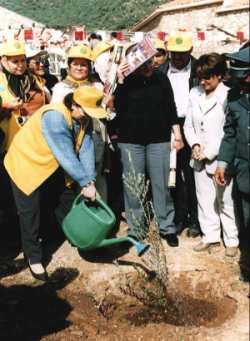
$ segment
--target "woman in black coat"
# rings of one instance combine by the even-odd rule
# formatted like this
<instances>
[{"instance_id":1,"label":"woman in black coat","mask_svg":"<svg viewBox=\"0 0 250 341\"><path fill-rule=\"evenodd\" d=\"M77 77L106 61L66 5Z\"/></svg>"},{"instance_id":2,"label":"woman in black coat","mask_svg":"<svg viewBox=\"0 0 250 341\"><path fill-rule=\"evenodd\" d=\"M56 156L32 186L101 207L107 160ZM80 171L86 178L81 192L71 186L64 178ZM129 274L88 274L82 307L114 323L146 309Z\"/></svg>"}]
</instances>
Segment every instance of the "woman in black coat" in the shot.
<instances>
[{"instance_id":1,"label":"woman in black coat","mask_svg":"<svg viewBox=\"0 0 250 341\"><path fill-rule=\"evenodd\" d=\"M172 199L167 185L170 166L170 145L171 131L173 131L175 139L172 147L178 150L182 148L183 144L177 118L176 108L172 90L169 80L166 76L154 70L152 60L148 60L133 73L124 79L124 73L128 69L129 65L124 63L119 67L118 74L118 84L115 94L114 102L117 114L117 124L119 139L119 146L121 153L121 157L123 168L123 176L128 179L130 171L134 171L136 176L147 174L151 184L154 208L161 235L166 239L169 245L174 246L178 246L178 240L176 236L176 227L174 221L174 208ZM124 194L126 215L128 224L128 234L134 237L138 237L138 230L145 229L145 221L142 208L139 201L128 188L125 184L124 187Z\"/></svg>"}]
</instances>

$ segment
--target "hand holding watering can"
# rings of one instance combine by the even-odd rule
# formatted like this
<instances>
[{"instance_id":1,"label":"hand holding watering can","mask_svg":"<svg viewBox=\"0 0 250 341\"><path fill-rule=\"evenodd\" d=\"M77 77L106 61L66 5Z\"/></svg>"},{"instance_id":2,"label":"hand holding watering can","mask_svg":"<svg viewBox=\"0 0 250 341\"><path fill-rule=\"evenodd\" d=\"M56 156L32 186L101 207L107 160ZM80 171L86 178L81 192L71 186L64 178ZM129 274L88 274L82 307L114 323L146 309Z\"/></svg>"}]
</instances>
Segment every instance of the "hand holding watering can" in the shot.
<instances>
[{"instance_id":1,"label":"hand holding watering can","mask_svg":"<svg viewBox=\"0 0 250 341\"><path fill-rule=\"evenodd\" d=\"M84 198L89 199L91 201L95 201L96 199L96 190L95 183L92 181L82 188L81 193L82 194Z\"/></svg>"}]
</instances>

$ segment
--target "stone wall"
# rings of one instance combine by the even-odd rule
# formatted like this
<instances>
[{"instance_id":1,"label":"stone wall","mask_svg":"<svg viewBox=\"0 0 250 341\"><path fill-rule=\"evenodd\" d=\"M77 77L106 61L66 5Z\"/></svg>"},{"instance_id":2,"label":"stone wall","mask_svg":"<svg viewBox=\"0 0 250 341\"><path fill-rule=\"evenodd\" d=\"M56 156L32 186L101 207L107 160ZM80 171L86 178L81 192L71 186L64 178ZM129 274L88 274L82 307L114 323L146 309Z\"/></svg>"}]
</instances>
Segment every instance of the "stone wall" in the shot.
<instances>
[{"instance_id":1,"label":"stone wall","mask_svg":"<svg viewBox=\"0 0 250 341\"><path fill-rule=\"evenodd\" d=\"M163 31L168 33L175 30L181 29L185 29L193 33L194 49L194 55L198 56L203 53L216 52L220 53L236 51L240 45L239 40L215 29L209 30L209 25L214 25L232 34L236 35L238 31L242 31L247 39L249 38L249 12L246 10L231 12L226 12L219 14L215 12L220 8L214 5L207 7L189 9L178 11L168 12L159 16L144 26L141 30L147 32L151 31L156 32ZM201 41L197 39L197 29L205 32L205 40ZM230 38L229 42L225 41Z\"/></svg>"}]
</instances>

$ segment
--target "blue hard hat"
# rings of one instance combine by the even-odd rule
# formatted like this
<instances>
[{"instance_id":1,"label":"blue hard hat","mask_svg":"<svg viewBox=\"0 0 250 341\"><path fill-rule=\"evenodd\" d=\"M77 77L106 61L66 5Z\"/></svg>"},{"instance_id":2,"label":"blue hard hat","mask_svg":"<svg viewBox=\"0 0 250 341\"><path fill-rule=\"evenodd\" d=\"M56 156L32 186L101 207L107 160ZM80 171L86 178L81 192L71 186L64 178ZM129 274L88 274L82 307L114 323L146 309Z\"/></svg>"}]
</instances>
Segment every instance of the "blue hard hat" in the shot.
<instances>
[{"instance_id":1,"label":"blue hard hat","mask_svg":"<svg viewBox=\"0 0 250 341\"><path fill-rule=\"evenodd\" d=\"M235 77L240 78L245 78L250 72L250 47L248 47L233 53L225 54L225 56L229 59L230 63L230 74Z\"/></svg>"},{"instance_id":2,"label":"blue hard hat","mask_svg":"<svg viewBox=\"0 0 250 341\"><path fill-rule=\"evenodd\" d=\"M249 64L250 60L250 47L246 47L246 48L240 50L236 52L232 53L225 54L225 55L228 59L233 60L244 63Z\"/></svg>"}]
</instances>

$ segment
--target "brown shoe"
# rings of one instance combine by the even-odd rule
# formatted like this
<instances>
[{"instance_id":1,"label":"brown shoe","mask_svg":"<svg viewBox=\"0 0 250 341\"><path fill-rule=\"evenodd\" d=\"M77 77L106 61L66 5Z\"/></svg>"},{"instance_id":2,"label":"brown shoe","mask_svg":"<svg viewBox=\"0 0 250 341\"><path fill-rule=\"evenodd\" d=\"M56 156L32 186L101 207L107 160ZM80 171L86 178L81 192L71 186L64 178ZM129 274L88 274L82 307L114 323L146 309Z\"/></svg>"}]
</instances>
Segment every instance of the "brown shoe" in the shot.
<instances>
[{"instance_id":1,"label":"brown shoe","mask_svg":"<svg viewBox=\"0 0 250 341\"><path fill-rule=\"evenodd\" d=\"M195 252L199 252L208 250L213 247L215 246L219 246L221 244L219 243L205 243L202 241L196 245L193 249Z\"/></svg>"},{"instance_id":2,"label":"brown shoe","mask_svg":"<svg viewBox=\"0 0 250 341\"><path fill-rule=\"evenodd\" d=\"M226 247L225 254L227 257L234 257L236 256L238 251L238 247Z\"/></svg>"}]
</instances>

